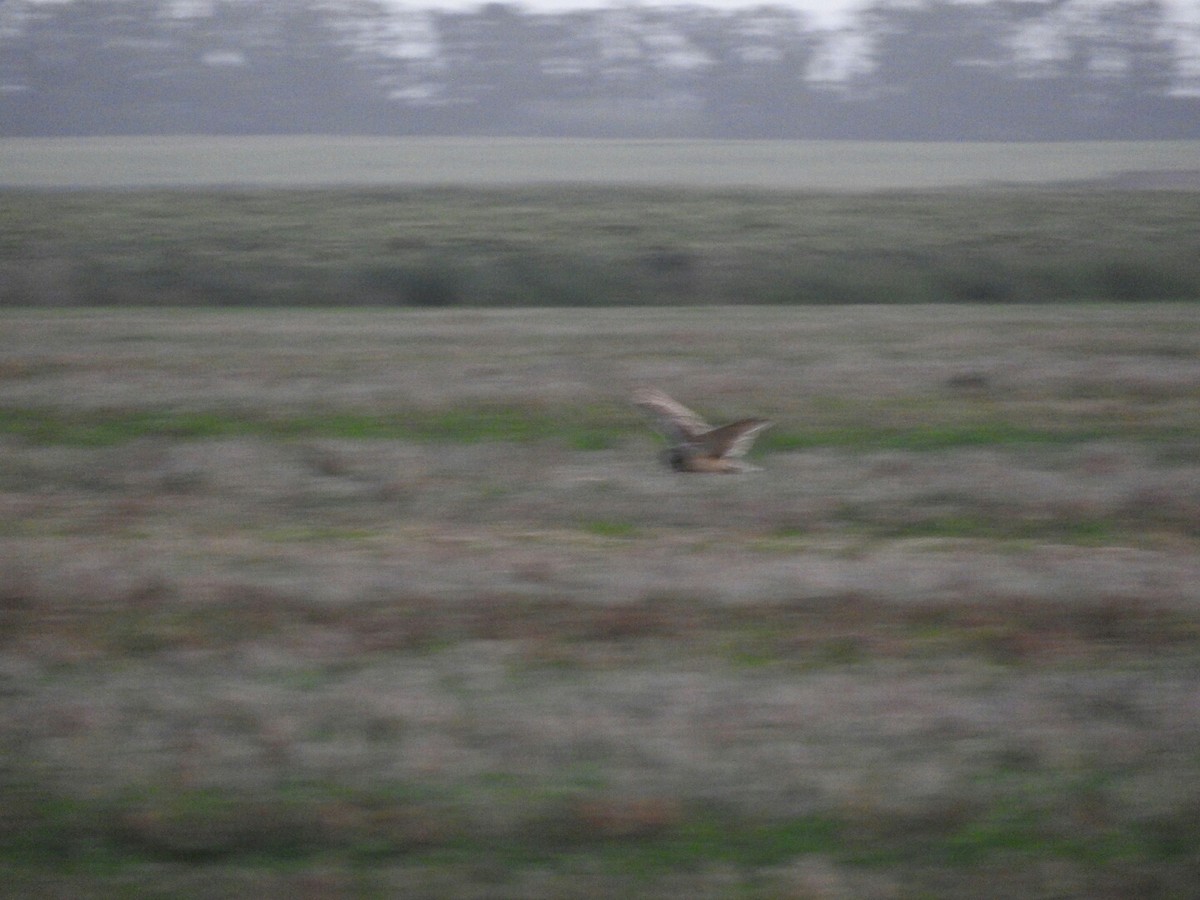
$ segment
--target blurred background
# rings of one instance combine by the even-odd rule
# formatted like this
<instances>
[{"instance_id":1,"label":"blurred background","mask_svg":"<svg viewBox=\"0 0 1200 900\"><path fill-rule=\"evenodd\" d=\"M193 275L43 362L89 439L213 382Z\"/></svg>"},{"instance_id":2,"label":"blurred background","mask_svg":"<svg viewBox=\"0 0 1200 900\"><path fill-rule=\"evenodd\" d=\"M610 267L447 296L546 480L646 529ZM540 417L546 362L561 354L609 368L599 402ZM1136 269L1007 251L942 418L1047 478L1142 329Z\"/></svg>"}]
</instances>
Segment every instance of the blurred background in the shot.
<instances>
[{"instance_id":1,"label":"blurred background","mask_svg":"<svg viewBox=\"0 0 1200 900\"><path fill-rule=\"evenodd\" d=\"M0 136L152 134L343 134L978 140L1175 139L1200 137L1200 13L1192 0L924 0L920 2L673 3L531 2L521 4L361 0L8 0L0 8Z\"/></svg>"}]
</instances>

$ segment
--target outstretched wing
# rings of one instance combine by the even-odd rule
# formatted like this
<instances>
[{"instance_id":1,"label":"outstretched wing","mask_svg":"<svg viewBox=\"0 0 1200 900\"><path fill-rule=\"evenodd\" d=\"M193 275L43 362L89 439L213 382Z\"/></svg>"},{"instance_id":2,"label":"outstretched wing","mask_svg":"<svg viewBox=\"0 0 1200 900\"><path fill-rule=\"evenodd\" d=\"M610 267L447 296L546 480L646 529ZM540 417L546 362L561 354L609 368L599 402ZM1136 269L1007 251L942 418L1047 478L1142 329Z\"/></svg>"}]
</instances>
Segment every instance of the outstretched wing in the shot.
<instances>
[{"instance_id":1,"label":"outstretched wing","mask_svg":"<svg viewBox=\"0 0 1200 900\"><path fill-rule=\"evenodd\" d=\"M699 436L699 441L714 457L731 459L743 457L760 433L773 424L770 420L753 418L737 421L711 430Z\"/></svg>"},{"instance_id":2,"label":"outstretched wing","mask_svg":"<svg viewBox=\"0 0 1200 900\"><path fill-rule=\"evenodd\" d=\"M650 414L656 421L657 426L673 443L690 443L695 441L702 435L711 431L711 427L694 412L657 389L645 389L635 392L632 403Z\"/></svg>"}]
</instances>

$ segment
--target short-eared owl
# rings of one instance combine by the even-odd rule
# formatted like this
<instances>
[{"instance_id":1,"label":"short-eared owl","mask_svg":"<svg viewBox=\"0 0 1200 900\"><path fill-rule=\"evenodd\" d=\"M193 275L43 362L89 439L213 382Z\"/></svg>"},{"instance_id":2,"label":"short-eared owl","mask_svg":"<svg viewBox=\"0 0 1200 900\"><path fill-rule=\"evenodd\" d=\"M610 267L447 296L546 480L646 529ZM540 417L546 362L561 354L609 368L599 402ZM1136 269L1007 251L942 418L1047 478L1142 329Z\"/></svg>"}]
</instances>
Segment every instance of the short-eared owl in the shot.
<instances>
[{"instance_id":1,"label":"short-eared owl","mask_svg":"<svg viewBox=\"0 0 1200 900\"><path fill-rule=\"evenodd\" d=\"M769 420L757 418L742 419L716 428L710 426L695 413L659 390L643 389L634 394L632 403L651 415L659 428L671 443L665 454L666 461L672 469L683 472L726 473L752 471L756 468L741 460L759 433L772 424Z\"/></svg>"}]
</instances>

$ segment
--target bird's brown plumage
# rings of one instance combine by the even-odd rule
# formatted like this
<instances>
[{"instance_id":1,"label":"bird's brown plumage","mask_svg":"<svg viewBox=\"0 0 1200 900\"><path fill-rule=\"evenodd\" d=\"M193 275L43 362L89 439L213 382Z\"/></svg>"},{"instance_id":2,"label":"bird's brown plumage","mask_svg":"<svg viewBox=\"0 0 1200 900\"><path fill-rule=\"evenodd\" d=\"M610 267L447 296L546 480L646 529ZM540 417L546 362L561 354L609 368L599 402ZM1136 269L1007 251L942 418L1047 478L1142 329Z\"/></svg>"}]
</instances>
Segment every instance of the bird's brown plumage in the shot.
<instances>
[{"instance_id":1,"label":"bird's brown plumage","mask_svg":"<svg viewBox=\"0 0 1200 900\"><path fill-rule=\"evenodd\" d=\"M641 389L634 394L633 403L652 416L656 424L671 443L667 453L668 464L675 470L685 472L730 473L751 470L755 468L741 461L759 433L772 424L768 419L746 418L713 429L694 412L657 389Z\"/></svg>"}]
</instances>

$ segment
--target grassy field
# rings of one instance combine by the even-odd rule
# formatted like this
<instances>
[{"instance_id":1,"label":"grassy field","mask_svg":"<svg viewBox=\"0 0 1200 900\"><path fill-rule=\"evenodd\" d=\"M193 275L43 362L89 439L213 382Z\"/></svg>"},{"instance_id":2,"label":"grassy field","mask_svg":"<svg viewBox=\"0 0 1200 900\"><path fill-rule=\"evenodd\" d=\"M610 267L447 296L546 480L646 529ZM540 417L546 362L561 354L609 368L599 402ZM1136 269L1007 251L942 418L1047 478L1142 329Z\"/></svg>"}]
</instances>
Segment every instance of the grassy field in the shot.
<instances>
[{"instance_id":1,"label":"grassy field","mask_svg":"<svg viewBox=\"0 0 1200 900\"><path fill-rule=\"evenodd\" d=\"M1195 187L1200 168L1200 141L1020 143L812 141L602 140L485 138L394 138L311 136L269 137L149 137L0 139L0 186L16 188L173 188L252 187L263 188L469 186L587 185L826 191L914 190L987 185L1039 185L1082 180Z\"/></svg>"},{"instance_id":2,"label":"grassy field","mask_svg":"<svg viewBox=\"0 0 1200 900\"><path fill-rule=\"evenodd\" d=\"M1191 897L1200 873L1200 322L1187 304L772 307L610 310L5 310L0 323L0 889L7 896L903 897ZM752 414L776 420L751 455L764 471L741 477L676 476L656 461L661 445L626 400L640 384L660 385L714 420Z\"/></svg>"},{"instance_id":3,"label":"grassy field","mask_svg":"<svg viewBox=\"0 0 1200 900\"><path fill-rule=\"evenodd\" d=\"M1200 256L1196 254L1197 196L1196 191L1128 191L1093 187L860 193L811 193L701 189L529 186L496 189L414 188L343 190L5 192L0 203L0 306L328 306L473 307L746 304L812 305L846 303L1145 301L1200 299Z\"/></svg>"}]
</instances>

